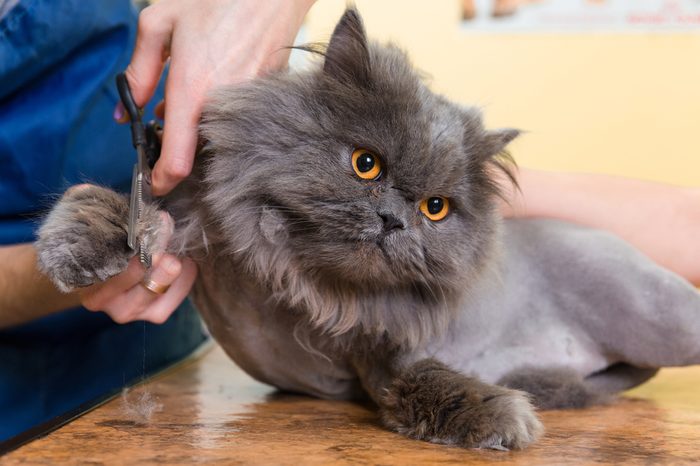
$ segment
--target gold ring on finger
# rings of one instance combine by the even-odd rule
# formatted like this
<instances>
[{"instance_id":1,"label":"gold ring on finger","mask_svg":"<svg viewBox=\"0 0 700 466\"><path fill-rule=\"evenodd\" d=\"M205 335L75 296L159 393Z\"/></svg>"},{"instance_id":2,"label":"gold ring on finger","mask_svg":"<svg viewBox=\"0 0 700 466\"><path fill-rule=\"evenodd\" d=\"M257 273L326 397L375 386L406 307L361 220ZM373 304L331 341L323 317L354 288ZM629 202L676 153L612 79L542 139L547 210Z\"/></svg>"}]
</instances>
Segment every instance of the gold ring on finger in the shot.
<instances>
[{"instance_id":1,"label":"gold ring on finger","mask_svg":"<svg viewBox=\"0 0 700 466\"><path fill-rule=\"evenodd\" d=\"M169 289L170 285L163 285L156 282L150 279L145 279L140 283L144 288L156 294L161 295L165 293Z\"/></svg>"}]
</instances>

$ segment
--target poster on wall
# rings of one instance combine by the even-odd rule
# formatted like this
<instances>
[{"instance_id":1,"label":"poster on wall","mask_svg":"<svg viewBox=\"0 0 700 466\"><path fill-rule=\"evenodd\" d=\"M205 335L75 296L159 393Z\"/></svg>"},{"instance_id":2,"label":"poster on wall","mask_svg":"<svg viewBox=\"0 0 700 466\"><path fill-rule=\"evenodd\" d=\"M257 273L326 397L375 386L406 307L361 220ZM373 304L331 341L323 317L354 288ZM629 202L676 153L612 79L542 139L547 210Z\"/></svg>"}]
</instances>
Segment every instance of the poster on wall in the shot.
<instances>
[{"instance_id":1,"label":"poster on wall","mask_svg":"<svg viewBox=\"0 0 700 466\"><path fill-rule=\"evenodd\" d=\"M700 0L462 0L463 26L464 31L483 32L596 32L647 32L651 31L686 32L700 32Z\"/></svg>"}]
</instances>

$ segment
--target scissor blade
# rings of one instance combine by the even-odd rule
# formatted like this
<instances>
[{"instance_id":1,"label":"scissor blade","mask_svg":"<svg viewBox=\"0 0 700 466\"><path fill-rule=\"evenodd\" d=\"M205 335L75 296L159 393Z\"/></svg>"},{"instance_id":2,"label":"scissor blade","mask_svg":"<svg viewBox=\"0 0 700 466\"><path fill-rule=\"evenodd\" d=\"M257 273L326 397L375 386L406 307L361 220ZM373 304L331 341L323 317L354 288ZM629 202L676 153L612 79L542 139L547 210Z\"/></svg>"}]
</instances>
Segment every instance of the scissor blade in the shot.
<instances>
[{"instance_id":1,"label":"scissor blade","mask_svg":"<svg viewBox=\"0 0 700 466\"><path fill-rule=\"evenodd\" d=\"M135 163L132 173L132 182L130 196L128 227L127 231L128 235L127 241L129 247L133 250L137 250L136 237L136 226L138 222L140 207L139 205L140 201L140 194L141 188L139 187L140 181L139 183L138 165Z\"/></svg>"},{"instance_id":2,"label":"scissor blade","mask_svg":"<svg viewBox=\"0 0 700 466\"><path fill-rule=\"evenodd\" d=\"M136 174L136 184L138 212L137 220L140 220L145 208L146 203L151 202L153 198L151 192L151 171L145 150L141 144L136 147L138 159ZM138 249L139 259L144 268L150 269L152 263L152 259L141 239L138 245Z\"/></svg>"},{"instance_id":3,"label":"scissor blade","mask_svg":"<svg viewBox=\"0 0 700 466\"><path fill-rule=\"evenodd\" d=\"M146 250L142 242L139 246L139 258L140 262L145 269L150 269L152 264L152 257L150 253L146 252Z\"/></svg>"},{"instance_id":4,"label":"scissor blade","mask_svg":"<svg viewBox=\"0 0 700 466\"><path fill-rule=\"evenodd\" d=\"M153 199L151 185L151 169L148 163L148 158L144 147L140 146L136 146L138 161L137 161L140 184L140 199L142 203L141 208L143 204L151 202Z\"/></svg>"}]
</instances>

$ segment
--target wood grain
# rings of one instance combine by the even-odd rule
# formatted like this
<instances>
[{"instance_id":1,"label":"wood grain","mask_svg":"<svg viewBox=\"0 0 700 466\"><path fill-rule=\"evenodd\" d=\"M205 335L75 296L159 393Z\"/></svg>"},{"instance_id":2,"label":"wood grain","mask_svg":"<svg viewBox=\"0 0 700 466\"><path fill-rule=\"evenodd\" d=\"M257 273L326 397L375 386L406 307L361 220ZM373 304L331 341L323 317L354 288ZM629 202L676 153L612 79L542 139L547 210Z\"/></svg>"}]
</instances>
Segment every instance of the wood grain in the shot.
<instances>
[{"instance_id":1,"label":"wood grain","mask_svg":"<svg viewBox=\"0 0 700 466\"><path fill-rule=\"evenodd\" d=\"M229 361L218 347L205 355L85 415L46 437L35 441L1 458L2 465L31 464L187 464L193 463L306 465L347 464L484 464L521 465L544 464L687 464L700 462L700 367L665 370L649 383L608 406L578 411L545 412L541 415L548 432L537 445L524 451L506 452L467 450L409 440L380 428L373 407L350 403L325 401L277 392L251 379ZM146 394L159 406L148 420L139 409L139 401Z\"/></svg>"}]
</instances>

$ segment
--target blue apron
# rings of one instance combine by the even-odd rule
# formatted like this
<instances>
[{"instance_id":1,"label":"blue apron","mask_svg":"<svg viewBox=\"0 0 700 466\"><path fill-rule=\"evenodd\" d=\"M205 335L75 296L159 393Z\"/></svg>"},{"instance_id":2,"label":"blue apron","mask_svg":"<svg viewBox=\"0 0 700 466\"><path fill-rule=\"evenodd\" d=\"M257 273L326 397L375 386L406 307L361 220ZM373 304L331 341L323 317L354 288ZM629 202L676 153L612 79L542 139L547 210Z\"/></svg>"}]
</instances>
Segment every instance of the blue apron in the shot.
<instances>
[{"instance_id":1,"label":"blue apron","mask_svg":"<svg viewBox=\"0 0 700 466\"><path fill-rule=\"evenodd\" d=\"M0 77L0 245L33 241L40 218L64 190L73 184L88 181L128 192L135 153L131 146L128 126L116 125L111 116L118 99L113 77L128 64L136 33L136 13L128 0L21 0L14 6L0 10ZM206 339L199 318L190 304L185 302L163 326L138 322L118 326L106 315L79 308L55 314L28 324L0 331L0 442L47 421L82 407L171 364L190 353ZM162 96L162 84L152 102L157 102Z\"/></svg>"}]
</instances>

